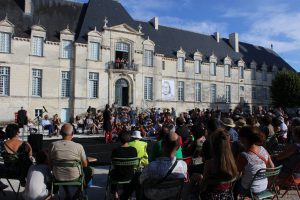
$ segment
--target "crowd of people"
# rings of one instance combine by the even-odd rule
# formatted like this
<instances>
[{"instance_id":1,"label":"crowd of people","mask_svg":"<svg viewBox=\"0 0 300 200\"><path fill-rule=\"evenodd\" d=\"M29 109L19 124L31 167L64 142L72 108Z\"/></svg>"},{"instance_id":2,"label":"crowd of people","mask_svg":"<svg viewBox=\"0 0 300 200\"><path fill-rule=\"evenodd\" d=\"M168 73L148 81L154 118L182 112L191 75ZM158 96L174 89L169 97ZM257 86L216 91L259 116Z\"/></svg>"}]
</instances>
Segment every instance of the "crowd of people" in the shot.
<instances>
[{"instance_id":1,"label":"crowd of people","mask_svg":"<svg viewBox=\"0 0 300 200\"><path fill-rule=\"evenodd\" d=\"M73 123L65 123L59 131L62 136L62 140L52 143L46 152L39 152L33 156L31 145L22 141L18 138L19 126L14 124L7 125L6 130L7 139L0 143L0 149L5 165L11 170L17 170L21 183L25 186L24 199L40 199L49 197L49 188L47 183L49 171L53 171L55 179L62 181L78 178L78 171L73 169L69 171L63 168L54 166L56 160L80 160L87 183L92 177L93 171L88 166L87 157L82 145L72 142L73 135L80 128L85 129L85 121L90 120L94 125L87 128L98 130L100 125L104 132L106 142L112 142L114 137L121 145L112 151L111 158L140 158L139 167L133 166L121 166L113 168L109 173L112 179L120 181L130 180L121 190L118 184L112 183L111 188L111 196L115 199L127 199L135 193L137 199L175 199L175 195L179 195L184 186L183 196L198 199L237 199L242 195L250 196L250 192L258 194L266 190L268 186L268 178L263 178L253 182L253 178L260 169L282 167L276 183L278 190L286 180L292 174L294 178L300 178L300 170L292 171L300 164L300 117L291 118L280 108L266 110L260 109L252 114L247 114L238 109L224 113L218 110L201 110L196 108L188 112L177 115L175 109L156 109L142 110L127 108L111 108L107 104L104 111L95 112L90 107L84 120L77 117ZM14 162L10 163L11 159L4 160L16 154L20 155L23 170L14 169L16 166ZM179 181L175 187L163 188L156 187L164 182L171 180ZM150 137L154 143L149 150L147 142ZM67 198L72 198L68 188L64 187ZM82 127L75 123L82 120ZM0 183L0 189L7 187ZM98 125L95 120L99 120Z\"/></svg>"}]
</instances>

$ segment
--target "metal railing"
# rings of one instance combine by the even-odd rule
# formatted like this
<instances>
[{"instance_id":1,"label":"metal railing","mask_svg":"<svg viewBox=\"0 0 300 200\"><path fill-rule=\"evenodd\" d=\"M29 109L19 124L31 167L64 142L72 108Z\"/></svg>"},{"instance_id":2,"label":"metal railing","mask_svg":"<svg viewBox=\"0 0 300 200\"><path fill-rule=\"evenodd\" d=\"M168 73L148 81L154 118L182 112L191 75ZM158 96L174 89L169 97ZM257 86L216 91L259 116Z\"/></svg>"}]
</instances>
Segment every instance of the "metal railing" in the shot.
<instances>
[{"instance_id":1,"label":"metal railing","mask_svg":"<svg viewBox=\"0 0 300 200\"><path fill-rule=\"evenodd\" d=\"M123 70L138 71L138 64L125 62L116 62L112 61L108 63L108 69L117 70Z\"/></svg>"}]
</instances>

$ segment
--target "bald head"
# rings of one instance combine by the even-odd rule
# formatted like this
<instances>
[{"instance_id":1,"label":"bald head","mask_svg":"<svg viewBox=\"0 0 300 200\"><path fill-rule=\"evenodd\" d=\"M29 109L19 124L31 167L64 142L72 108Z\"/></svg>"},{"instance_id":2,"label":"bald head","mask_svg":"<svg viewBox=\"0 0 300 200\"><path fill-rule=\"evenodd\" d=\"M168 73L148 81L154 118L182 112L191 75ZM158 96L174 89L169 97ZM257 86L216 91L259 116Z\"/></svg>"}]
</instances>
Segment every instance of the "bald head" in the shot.
<instances>
[{"instance_id":1,"label":"bald head","mask_svg":"<svg viewBox=\"0 0 300 200\"><path fill-rule=\"evenodd\" d=\"M71 124L67 123L63 125L61 129L61 134L63 137L72 136L73 136L73 128Z\"/></svg>"}]
</instances>

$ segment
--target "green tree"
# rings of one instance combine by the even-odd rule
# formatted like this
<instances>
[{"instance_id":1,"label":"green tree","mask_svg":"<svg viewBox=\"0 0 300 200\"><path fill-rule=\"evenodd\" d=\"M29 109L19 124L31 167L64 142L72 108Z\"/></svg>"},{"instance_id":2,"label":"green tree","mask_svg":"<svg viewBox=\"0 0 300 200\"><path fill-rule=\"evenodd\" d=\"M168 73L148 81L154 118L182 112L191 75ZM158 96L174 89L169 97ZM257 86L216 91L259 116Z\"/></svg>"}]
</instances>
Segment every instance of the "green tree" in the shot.
<instances>
[{"instance_id":1,"label":"green tree","mask_svg":"<svg viewBox=\"0 0 300 200\"><path fill-rule=\"evenodd\" d=\"M278 73L275 78L272 82L271 90L271 94L273 102L274 105L284 107L293 107L300 106L300 78L298 74L290 71L285 70Z\"/></svg>"}]
</instances>

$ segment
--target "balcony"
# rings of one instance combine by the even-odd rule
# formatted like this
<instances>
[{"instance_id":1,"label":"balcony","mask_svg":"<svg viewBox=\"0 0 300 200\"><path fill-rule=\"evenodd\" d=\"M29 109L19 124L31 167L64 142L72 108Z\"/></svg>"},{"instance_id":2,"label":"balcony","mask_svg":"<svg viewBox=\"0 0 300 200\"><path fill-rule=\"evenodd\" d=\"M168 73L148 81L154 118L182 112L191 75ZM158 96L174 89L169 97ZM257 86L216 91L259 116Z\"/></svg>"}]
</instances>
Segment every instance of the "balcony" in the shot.
<instances>
[{"instance_id":1,"label":"balcony","mask_svg":"<svg viewBox=\"0 0 300 200\"><path fill-rule=\"evenodd\" d=\"M112 61L108 63L108 71L110 71L116 73L134 73L134 74L138 72L138 64L132 63L131 63L125 62L127 63L117 62Z\"/></svg>"}]
</instances>

